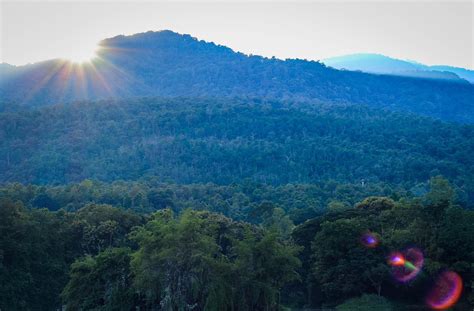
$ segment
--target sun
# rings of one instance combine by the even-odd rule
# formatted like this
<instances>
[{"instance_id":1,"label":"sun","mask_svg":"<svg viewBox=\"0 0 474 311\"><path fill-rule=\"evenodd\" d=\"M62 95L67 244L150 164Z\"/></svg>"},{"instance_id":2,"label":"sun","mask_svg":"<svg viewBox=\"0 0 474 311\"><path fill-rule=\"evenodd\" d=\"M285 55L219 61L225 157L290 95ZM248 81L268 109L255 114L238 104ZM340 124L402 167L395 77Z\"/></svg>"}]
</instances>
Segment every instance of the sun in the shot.
<instances>
[{"instance_id":1,"label":"sun","mask_svg":"<svg viewBox=\"0 0 474 311\"><path fill-rule=\"evenodd\" d=\"M73 63L80 64L91 62L93 59L97 57L97 53L99 48L97 44L90 44L88 45L81 45L74 49L69 52L67 57L66 57L69 61Z\"/></svg>"}]
</instances>

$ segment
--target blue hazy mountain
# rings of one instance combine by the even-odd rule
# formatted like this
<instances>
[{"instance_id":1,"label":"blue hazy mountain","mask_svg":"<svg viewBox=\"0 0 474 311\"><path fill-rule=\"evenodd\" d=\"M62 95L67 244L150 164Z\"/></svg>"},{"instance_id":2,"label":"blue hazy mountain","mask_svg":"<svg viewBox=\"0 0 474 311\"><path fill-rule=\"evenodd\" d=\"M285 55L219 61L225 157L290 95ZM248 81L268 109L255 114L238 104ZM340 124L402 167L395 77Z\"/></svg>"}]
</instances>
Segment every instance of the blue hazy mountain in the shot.
<instances>
[{"instance_id":1,"label":"blue hazy mountain","mask_svg":"<svg viewBox=\"0 0 474 311\"><path fill-rule=\"evenodd\" d=\"M474 70L470 70L463 68L455 67L451 66L436 65L428 67L434 70L440 71L451 72L456 74L461 78L466 80L474 84Z\"/></svg>"},{"instance_id":2,"label":"blue hazy mountain","mask_svg":"<svg viewBox=\"0 0 474 311\"><path fill-rule=\"evenodd\" d=\"M0 63L0 79L4 78L10 73L15 70L16 67L12 65L5 63Z\"/></svg>"},{"instance_id":3,"label":"blue hazy mountain","mask_svg":"<svg viewBox=\"0 0 474 311\"><path fill-rule=\"evenodd\" d=\"M381 54L361 53L359 54L353 54L325 59L322 62L329 66L338 69L342 69L356 71L361 71L369 73L384 74L412 77L447 80L461 82L467 81L474 84L474 71L462 68L447 66L429 66L416 62L392 58Z\"/></svg>"},{"instance_id":4,"label":"blue hazy mountain","mask_svg":"<svg viewBox=\"0 0 474 311\"><path fill-rule=\"evenodd\" d=\"M474 86L458 78L441 80L379 75L333 69L319 62L296 59L283 60L258 56L251 56L236 52L227 47L199 40L189 35L183 35L168 31L160 31L110 38L102 41L98 57L91 62L81 65L58 59L8 69L8 74L3 74L0 79L0 112L13 106L32 107L70 101L151 96L180 97L245 97L299 101L315 100L321 102L362 104L378 108L406 111L451 121L474 123Z\"/></svg>"}]
</instances>

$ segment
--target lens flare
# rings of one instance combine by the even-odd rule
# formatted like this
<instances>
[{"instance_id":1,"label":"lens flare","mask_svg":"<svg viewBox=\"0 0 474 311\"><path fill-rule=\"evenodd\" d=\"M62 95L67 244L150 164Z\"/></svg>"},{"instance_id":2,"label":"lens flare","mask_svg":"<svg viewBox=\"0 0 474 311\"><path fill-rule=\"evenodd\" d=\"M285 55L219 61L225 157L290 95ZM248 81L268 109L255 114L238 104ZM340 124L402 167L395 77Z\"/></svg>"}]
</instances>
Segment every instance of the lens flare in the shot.
<instances>
[{"instance_id":1,"label":"lens flare","mask_svg":"<svg viewBox=\"0 0 474 311\"><path fill-rule=\"evenodd\" d=\"M394 252L389 255L388 260L388 264L392 266L392 274L397 281L403 282L407 282L413 280L419 273L423 267L424 259L423 253L419 249L415 248L409 248L402 252Z\"/></svg>"},{"instance_id":2,"label":"lens flare","mask_svg":"<svg viewBox=\"0 0 474 311\"><path fill-rule=\"evenodd\" d=\"M379 239L378 238L375 234L368 232L362 235L360 240L363 245L369 248L373 248L377 247L379 243Z\"/></svg>"},{"instance_id":3,"label":"lens flare","mask_svg":"<svg viewBox=\"0 0 474 311\"><path fill-rule=\"evenodd\" d=\"M446 271L439 276L433 288L427 297L426 302L430 307L436 310L443 310L448 308L454 305L458 300L461 294L463 286L461 277L457 273L450 271Z\"/></svg>"},{"instance_id":4,"label":"lens flare","mask_svg":"<svg viewBox=\"0 0 474 311\"><path fill-rule=\"evenodd\" d=\"M393 266L404 266L405 262L406 262L404 256L399 252L395 252L391 254L388 261L389 261L389 264Z\"/></svg>"}]
</instances>

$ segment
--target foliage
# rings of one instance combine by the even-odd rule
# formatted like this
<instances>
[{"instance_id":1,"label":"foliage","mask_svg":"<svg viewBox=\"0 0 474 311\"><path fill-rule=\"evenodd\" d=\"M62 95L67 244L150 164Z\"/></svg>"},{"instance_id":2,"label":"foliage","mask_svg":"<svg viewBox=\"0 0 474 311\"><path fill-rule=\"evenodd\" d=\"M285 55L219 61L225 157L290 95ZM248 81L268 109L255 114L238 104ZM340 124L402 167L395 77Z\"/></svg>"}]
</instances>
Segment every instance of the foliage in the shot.
<instances>
[{"instance_id":1,"label":"foliage","mask_svg":"<svg viewBox=\"0 0 474 311\"><path fill-rule=\"evenodd\" d=\"M432 177L443 175L453 183L457 200L465 205L474 203L474 127L445 123L425 118L370 109L363 106L294 103L262 100L173 99L146 98L120 101L83 102L65 106L59 105L29 112L0 113L0 181L42 184L68 184L89 178L109 182L124 180L152 179L164 182L189 183L215 183L221 185L241 184L247 181L277 186L292 183L318 184L328 192L336 190L343 193L345 184L355 185L364 193L357 201L371 194L364 190L379 186L420 195L426 193L426 183ZM153 209L171 207L172 193L163 188L151 193L142 193L137 189L133 201L119 202L124 206L147 200ZM34 201L35 206L57 209L49 194L38 192ZM80 184L93 197L97 189ZM230 209L228 205L222 204L221 209Z\"/></svg>"},{"instance_id":2,"label":"foliage","mask_svg":"<svg viewBox=\"0 0 474 311\"><path fill-rule=\"evenodd\" d=\"M276 234L256 231L247 225L235 224L223 218L211 218L208 213L187 211L178 218L174 217L169 209L154 214L153 219L144 226L136 230L131 236L138 244L140 249L134 254L133 267L136 276L135 285L139 293L143 296L148 307L159 306L164 310L186 310L195 308L213 310L246 310L275 309L278 304L279 292L284 285L298 278L295 270L300 262L296 257L297 248L279 241Z\"/></svg>"},{"instance_id":3,"label":"foliage","mask_svg":"<svg viewBox=\"0 0 474 311\"><path fill-rule=\"evenodd\" d=\"M67 282L67 273L69 266L76 257L80 255L78 241L71 227L72 223L72 216L62 212L52 213L44 209L38 210L28 210L21 204L6 200L0 200L0 310L26 310L34 308L41 310L49 310L60 307L61 303L58 295Z\"/></svg>"},{"instance_id":4,"label":"foliage","mask_svg":"<svg viewBox=\"0 0 474 311\"><path fill-rule=\"evenodd\" d=\"M130 250L125 248L109 248L94 257L88 256L78 260L71 265L70 279L62 294L64 299L67 303L67 310L131 310L134 303L134 293L131 287L130 256Z\"/></svg>"},{"instance_id":5,"label":"foliage","mask_svg":"<svg viewBox=\"0 0 474 311\"><path fill-rule=\"evenodd\" d=\"M87 210L100 212L100 214L107 215L107 211L121 214L113 216L115 222L119 217L129 218L127 212L123 215L115 210L110 210L106 205L110 205L143 214L152 212L167 207L178 213L186 209L205 210L223 214L237 220L244 220L255 224L260 223L271 216L275 208L282 208L294 223L300 223L308 219L324 213L327 205L336 199L344 203L347 208L369 195L379 195L408 196L407 192L399 188L391 188L382 183L374 183L370 185L363 186L359 184L336 184L332 181L315 184L290 184L278 186L274 186L247 181L240 184L225 185L207 184L193 184L187 185L164 183L152 179L133 182L118 181L111 184L88 180L75 184L45 187L34 185L24 185L17 183L13 183L0 186L0 196L7 197L13 200L22 202L27 207L36 208L35 199L38 195L47 194L55 205L68 211L76 211L88 205ZM98 215L98 220L92 221L95 217L87 217L84 221L95 226L108 219ZM81 215L89 215L81 211Z\"/></svg>"},{"instance_id":6,"label":"foliage","mask_svg":"<svg viewBox=\"0 0 474 311\"><path fill-rule=\"evenodd\" d=\"M421 304L427 287L432 285L438 273L444 269L450 269L459 273L465 282L464 300L471 296L473 290L470 286L470 281L473 277L471 265L474 260L473 220L474 212L452 204L452 190L446 180L437 177L432 179L430 192L422 199L392 201L386 198L370 197L357 204L356 208L327 214L302 224L293 231L294 240L305 247L302 254L303 267L312 271L312 275L308 277L306 283L300 290L304 292L310 290L306 298L307 304L318 306L322 303L333 306L339 304L343 301L364 294L375 294L412 304ZM402 287L392 280L389 272L390 268L386 263L386 258L391 251L402 250L409 247L417 247L422 250L425 258L424 272L414 281ZM379 245L375 248L368 248L359 240L365 232L372 232L379 240ZM319 295L319 300L311 296L311 292Z\"/></svg>"},{"instance_id":7,"label":"foliage","mask_svg":"<svg viewBox=\"0 0 474 311\"><path fill-rule=\"evenodd\" d=\"M464 288L458 309L473 309L474 298L474 126L440 121L419 115L464 123L474 123L473 85L385 76L334 70L316 62L247 56L188 36L165 31L104 40L100 59L82 68L79 80L76 66L57 60L19 67L2 66L0 112L0 310L163 310L176 311L193 310L278 311L287 307L304 308L334 307L338 310L385 310L422 308L422 297L440 271L450 268L463 278ZM425 256L423 271L414 281L402 285L393 281L385 258L391 251L418 246ZM365 247L359 238L369 232L379 239L378 247ZM111 94L120 99L54 104L81 99L110 98Z\"/></svg>"},{"instance_id":8,"label":"foliage","mask_svg":"<svg viewBox=\"0 0 474 311\"><path fill-rule=\"evenodd\" d=\"M378 288L387 274L388 270L386 266L384 254L382 249L373 250L365 248L360 242L358 237L368 228L368 224L360 219L339 219L334 221L322 223L320 231L316 234L313 244L313 272L315 277L321 285L322 292L325 296L325 301L336 301L345 297L349 297L372 291L379 290Z\"/></svg>"},{"instance_id":9,"label":"foliage","mask_svg":"<svg viewBox=\"0 0 474 311\"><path fill-rule=\"evenodd\" d=\"M386 197L368 197L350 207L331 209L294 227L286 212L296 198L307 198L298 203L302 211L312 208L312 199L295 189L316 189L305 185L284 186L277 191L274 187L243 184L236 186L240 190L228 196L221 186L180 186L164 184L157 188L145 183L121 183L110 185L88 181L75 185L56 187L10 185L1 189L0 220L0 309L23 310L29 309L52 310L66 303L68 310L127 310L138 307L143 309L183 310L191 308L199 310L278 310L285 306L304 307L342 307L354 304L386 305L381 296L397 304L397 308L420 305L425 292L442 269L450 269L460 274L464 282L464 290L459 306L469 308L472 304L472 289L474 253L474 212L456 205L448 182L439 176L431 180L429 189L424 197L390 199ZM392 280L386 258L390 251L403 249L412 246L420 247L425 255L423 273L414 281L406 285L399 285ZM187 209L200 199L204 202L217 193L220 197L215 206L222 206L222 199L238 202L255 201L236 215L251 213L253 224L230 219L221 214ZM125 187L145 200L157 194L175 210L159 208L154 214L144 214L144 208L134 210L103 204L102 199L112 203L121 202ZM48 195L60 209L55 211L39 209L32 204L37 193ZM361 244L360 236L370 231L380 240L377 248L368 248ZM183 193L192 193L193 200L183 204ZM82 204L82 208L65 211L72 204ZM130 201L143 202L135 196Z\"/></svg>"}]
</instances>

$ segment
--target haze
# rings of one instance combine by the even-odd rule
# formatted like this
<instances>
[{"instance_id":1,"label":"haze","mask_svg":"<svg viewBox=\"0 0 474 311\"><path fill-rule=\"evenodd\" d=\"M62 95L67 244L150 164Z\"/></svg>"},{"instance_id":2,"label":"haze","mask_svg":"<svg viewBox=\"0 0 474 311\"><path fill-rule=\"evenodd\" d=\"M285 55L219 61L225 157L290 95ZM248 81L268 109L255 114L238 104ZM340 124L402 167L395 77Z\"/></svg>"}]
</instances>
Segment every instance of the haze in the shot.
<instances>
[{"instance_id":1,"label":"haze","mask_svg":"<svg viewBox=\"0 0 474 311\"><path fill-rule=\"evenodd\" d=\"M263 2L256 3L248 2L173 2L129 2L125 3L99 2L3 2L0 8L1 24L0 61L18 65L54 58L73 58L76 52L88 53L100 39L121 34L130 34L152 30L168 29L182 33L188 33L201 39L228 46L240 52L280 58L303 58L316 60L346 54L368 52L384 54L396 58L415 60L429 65L444 64L473 69L473 1L432 2L424 1L380 2L382 1L284 2L275 3Z\"/></svg>"}]
</instances>

